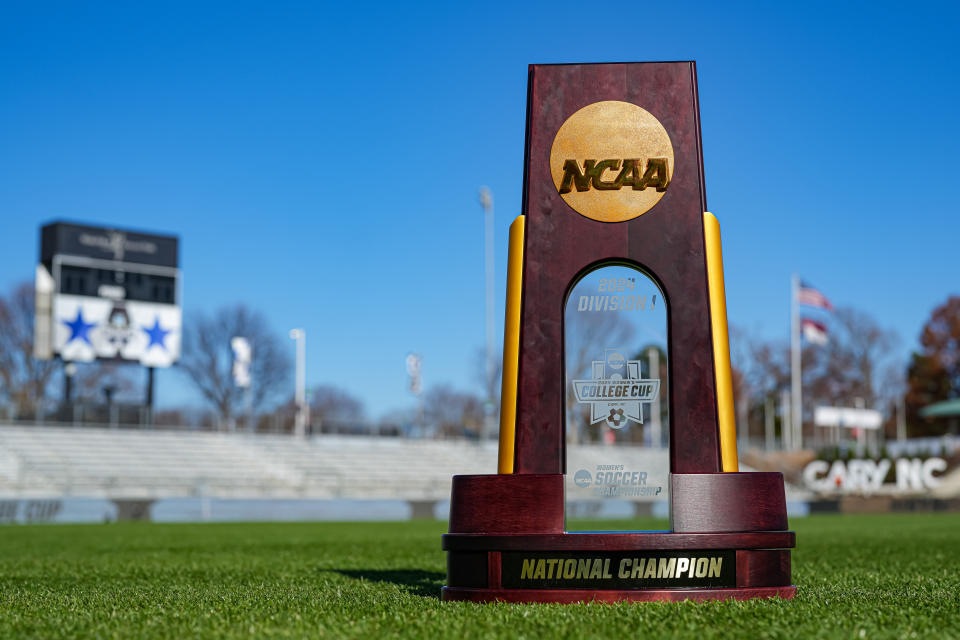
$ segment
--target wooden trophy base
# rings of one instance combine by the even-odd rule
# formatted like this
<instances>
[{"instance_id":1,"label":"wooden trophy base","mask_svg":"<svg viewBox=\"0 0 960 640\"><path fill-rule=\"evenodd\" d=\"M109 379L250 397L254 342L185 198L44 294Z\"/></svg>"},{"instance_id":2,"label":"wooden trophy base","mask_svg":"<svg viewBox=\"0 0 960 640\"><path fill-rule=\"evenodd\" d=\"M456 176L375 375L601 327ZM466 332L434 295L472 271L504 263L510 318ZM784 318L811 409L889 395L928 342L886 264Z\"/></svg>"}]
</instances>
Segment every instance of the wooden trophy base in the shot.
<instances>
[{"instance_id":1,"label":"wooden trophy base","mask_svg":"<svg viewBox=\"0 0 960 640\"><path fill-rule=\"evenodd\" d=\"M795 533L786 530L786 506L781 473L714 473L706 474L670 474L672 532L564 532L563 474L529 474L454 476L449 533L442 537L448 560L447 586L443 587L443 601L582 602L714 600L793 597L797 588L791 585L790 549L795 546Z\"/></svg>"}]
</instances>

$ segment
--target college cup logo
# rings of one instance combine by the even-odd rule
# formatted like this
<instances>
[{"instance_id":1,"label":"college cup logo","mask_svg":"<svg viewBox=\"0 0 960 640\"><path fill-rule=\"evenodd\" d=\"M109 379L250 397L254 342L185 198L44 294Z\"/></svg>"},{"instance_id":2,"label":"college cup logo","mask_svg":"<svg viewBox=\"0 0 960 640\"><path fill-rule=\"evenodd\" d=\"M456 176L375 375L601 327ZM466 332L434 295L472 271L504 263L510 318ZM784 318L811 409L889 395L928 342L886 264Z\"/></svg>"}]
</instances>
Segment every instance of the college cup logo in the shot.
<instances>
[{"instance_id":1,"label":"college cup logo","mask_svg":"<svg viewBox=\"0 0 960 640\"><path fill-rule=\"evenodd\" d=\"M635 218L650 210L663 197L673 178L674 152L668 133L656 117L638 105L620 101L602 101L583 107L568 118L557 132L551 149L550 162L551 175L559 194L570 207L585 217L602 222L621 222Z\"/></svg>"},{"instance_id":2,"label":"college cup logo","mask_svg":"<svg viewBox=\"0 0 960 640\"><path fill-rule=\"evenodd\" d=\"M591 362L592 378L587 380L573 380L575 396L578 402L590 405L590 424L605 421L607 425L614 429L622 429L631 420L639 424L643 424L642 404L653 402L659 392L660 379L642 379L641 374L641 362L636 360L628 360L621 349L606 349L604 359Z\"/></svg>"}]
</instances>

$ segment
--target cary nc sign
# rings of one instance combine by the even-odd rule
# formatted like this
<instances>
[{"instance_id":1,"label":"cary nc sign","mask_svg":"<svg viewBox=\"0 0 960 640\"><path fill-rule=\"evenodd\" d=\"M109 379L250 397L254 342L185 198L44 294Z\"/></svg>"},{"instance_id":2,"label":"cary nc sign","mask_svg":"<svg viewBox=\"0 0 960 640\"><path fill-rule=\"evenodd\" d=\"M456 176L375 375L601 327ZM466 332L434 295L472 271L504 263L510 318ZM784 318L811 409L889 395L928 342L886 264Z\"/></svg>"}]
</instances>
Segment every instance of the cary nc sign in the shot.
<instances>
[{"instance_id":1,"label":"cary nc sign","mask_svg":"<svg viewBox=\"0 0 960 640\"><path fill-rule=\"evenodd\" d=\"M947 468L947 463L943 458L932 457L925 460L904 458L875 460L867 459L838 460L831 463L823 460L814 460L804 468L803 477L806 486L814 491L849 493L860 492L881 493L921 492L933 489L939 486L940 480L936 474L942 474ZM895 482L887 484L883 482L892 468L895 474Z\"/></svg>"}]
</instances>

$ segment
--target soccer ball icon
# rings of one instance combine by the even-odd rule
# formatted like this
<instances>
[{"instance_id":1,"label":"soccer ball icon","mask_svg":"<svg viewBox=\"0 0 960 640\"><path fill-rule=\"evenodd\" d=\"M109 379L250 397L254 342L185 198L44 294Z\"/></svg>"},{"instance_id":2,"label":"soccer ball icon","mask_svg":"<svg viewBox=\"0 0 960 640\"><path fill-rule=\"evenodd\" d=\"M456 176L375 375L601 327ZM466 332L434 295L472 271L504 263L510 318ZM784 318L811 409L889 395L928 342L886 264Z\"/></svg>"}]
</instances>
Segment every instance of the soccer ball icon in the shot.
<instances>
[{"instance_id":1,"label":"soccer ball icon","mask_svg":"<svg viewBox=\"0 0 960 640\"><path fill-rule=\"evenodd\" d=\"M606 420L607 422L612 428L617 429L621 428L626 422L627 418L625 417L623 409L617 408L619 409L610 409L610 413Z\"/></svg>"}]
</instances>

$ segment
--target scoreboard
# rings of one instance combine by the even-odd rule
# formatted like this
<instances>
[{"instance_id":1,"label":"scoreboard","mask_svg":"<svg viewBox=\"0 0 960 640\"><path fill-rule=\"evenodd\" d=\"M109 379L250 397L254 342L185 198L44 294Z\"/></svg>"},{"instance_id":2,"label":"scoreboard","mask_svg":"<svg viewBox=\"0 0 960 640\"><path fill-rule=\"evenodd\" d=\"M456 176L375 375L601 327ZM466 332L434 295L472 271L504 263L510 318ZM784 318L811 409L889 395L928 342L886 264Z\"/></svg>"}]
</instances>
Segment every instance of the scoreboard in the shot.
<instances>
[{"instance_id":1,"label":"scoreboard","mask_svg":"<svg viewBox=\"0 0 960 640\"><path fill-rule=\"evenodd\" d=\"M159 235L61 222L55 222L41 227L40 258L36 273L35 356L45 359L59 357L65 361L89 362L97 359L135 361L149 367L168 367L179 358L182 326L178 240L175 236Z\"/></svg>"}]
</instances>

